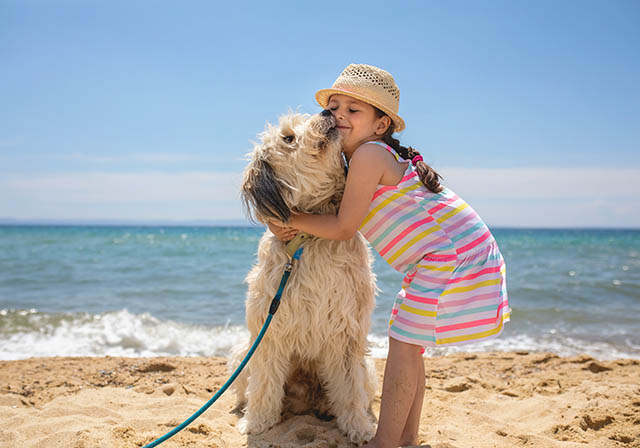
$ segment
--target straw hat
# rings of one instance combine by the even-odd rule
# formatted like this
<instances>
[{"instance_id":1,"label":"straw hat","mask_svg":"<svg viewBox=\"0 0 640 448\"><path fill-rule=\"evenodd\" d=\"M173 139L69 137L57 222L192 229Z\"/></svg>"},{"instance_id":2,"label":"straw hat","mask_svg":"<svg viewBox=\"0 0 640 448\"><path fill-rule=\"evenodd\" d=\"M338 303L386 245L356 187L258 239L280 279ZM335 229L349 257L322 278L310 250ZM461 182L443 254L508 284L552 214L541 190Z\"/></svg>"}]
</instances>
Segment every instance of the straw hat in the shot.
<instances>
[{"instance_id":1,"label":"straw hat","mask_svg":"<svg viewBox=\"0 0 640 448\"><path fill-rule=\"evenodd\" d=\"M315 95L316 100L320 106L326 109L331 95L336 94L343 94L365 102L376 107L385 113L393 120L395 127L394 131L399 132L405 128L405 124L402 118L398 115L399 103L399 90L391 74L381 68L363 64L350 64L338 77L331 88L317 91Z\"/></svg>"}]
</instances>

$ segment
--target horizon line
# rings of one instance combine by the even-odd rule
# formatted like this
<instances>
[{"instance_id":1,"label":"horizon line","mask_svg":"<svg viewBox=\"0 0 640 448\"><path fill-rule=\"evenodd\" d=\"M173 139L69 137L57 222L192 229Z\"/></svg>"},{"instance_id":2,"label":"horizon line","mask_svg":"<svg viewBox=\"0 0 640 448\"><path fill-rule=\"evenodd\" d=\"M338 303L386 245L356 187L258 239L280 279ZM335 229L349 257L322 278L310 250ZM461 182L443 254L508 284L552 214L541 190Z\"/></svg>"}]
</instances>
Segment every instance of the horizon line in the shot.
<instances>
[{"instance_id":1,"label":"horizon line","mask_svg":"<svg viewBox=\"0 0 640 448\"><path fill-rule=\"evenodd\" d=\"M12 218L0 218L0 226L21 225L29 225L88 226L101 226L105 227L114 226L125 226L158 227L162 226L173 227L190 226L213 227L235 227L262 228L266 225L259 223L253 223L244 219L233 219L211 220L202 219L188 220L146 219L78 219L70 218L66 219L58 218L53 219L45 218L30 219ZM487 225L491 229L542 230L640 230L640 227L628 226L611 226L607 227L599 226L546 226L502 225Z\"/></svg>"}]
</instances>

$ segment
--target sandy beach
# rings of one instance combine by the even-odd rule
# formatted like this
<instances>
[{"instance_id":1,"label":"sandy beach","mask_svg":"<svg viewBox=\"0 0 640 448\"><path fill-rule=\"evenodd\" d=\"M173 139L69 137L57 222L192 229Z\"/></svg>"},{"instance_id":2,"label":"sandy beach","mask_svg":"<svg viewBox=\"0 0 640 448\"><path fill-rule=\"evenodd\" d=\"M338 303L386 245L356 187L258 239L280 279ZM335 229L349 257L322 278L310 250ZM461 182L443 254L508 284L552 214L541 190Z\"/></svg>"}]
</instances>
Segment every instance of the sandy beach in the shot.
<instances>
[{"instance_id":1,"label":"sandy beach","mask_svg":"<svg viewBox=\"0 0 640 448\"><path fill-rule=\"evenodd\" d=\"M600 361L585 355L563 358L550 353L495 352L461 354L425 359L426 386L420 433L420 445L435 448L509 447L640 447L640 361L632 359ZM203 405L227 379L225 358L93 358L40 358L0 362L0 447L90 448L95 447L139 447L156 439L180 423ZM328 447L353 446L339 431L333 421L322 421L311 415L285 415L282 422L264 434L249 437L241 435L235 426L240 414L234 411L234 395L229 391L189 427L160 446L167 447ZM379 382L374 411L377 416L384 360L376 359Z\"/></svg>"}]
</instances>

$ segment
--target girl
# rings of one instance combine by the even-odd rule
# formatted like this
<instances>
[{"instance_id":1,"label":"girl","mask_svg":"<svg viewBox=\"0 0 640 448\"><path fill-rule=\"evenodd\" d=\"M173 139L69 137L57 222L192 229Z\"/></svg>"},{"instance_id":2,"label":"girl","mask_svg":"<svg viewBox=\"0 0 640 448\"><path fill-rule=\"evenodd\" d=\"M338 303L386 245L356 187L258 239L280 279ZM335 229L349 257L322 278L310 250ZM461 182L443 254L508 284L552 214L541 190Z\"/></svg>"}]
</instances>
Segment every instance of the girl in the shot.
<instances>
[{"instance_id":1,"label":"girl","mask_svg":"<svg viewBox=\"0 0 640 448\"><path fill-rule=\"evenodd\" d=\"M440 184L441 177L426 163L415 149L402 146L392 135L406 126L398 114L399 91L392 76L384 70L368 65L352 64L345 69L330 89L322 89L315 94L317 102L332 113L343 139L343 151L349 166L344 195L337 215L294 215L286 225L269 227L282 239L290 238L298 229L323 238L340 240L352 238L358 230L391 266L405 275L391 313L389 329L389 350L384 375L380 413L376 435L365 447L394 447L417 444L425 381L422 353L425 347L463 344L498 336L509 317L504 262L495 240L486 225L472 208L452 191Z\"/></svg>"}]
</instances>

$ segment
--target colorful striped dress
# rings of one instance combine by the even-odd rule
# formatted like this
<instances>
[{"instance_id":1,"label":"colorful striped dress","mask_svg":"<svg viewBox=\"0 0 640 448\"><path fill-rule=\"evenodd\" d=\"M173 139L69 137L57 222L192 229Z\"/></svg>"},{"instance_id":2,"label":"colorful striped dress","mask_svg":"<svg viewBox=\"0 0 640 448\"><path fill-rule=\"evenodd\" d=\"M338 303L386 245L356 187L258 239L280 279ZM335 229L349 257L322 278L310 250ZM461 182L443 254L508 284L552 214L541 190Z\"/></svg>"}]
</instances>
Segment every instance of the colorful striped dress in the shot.
<instances>
[{"instance_id":1,"label":"colorful striped dress","mask_svg":"<svg viewBox=\"0 0 640 448\"><path fill-rule=\"evenodd\" d=\"M510 311L507 298L505 264L494 237L477 213L462 199L445 186L441 193L430 192L420 180L414 166L410 163L400 183L394 186L379 185L373 197L369 211L360 228L361 233L378 253L395 269L405 274L401 289L396 298L390 318L389 335L395 339L423 346L459 345L494 337L501 333L504 322L509 320ZM381 142L372 142L384 147L399 161L403 161L392 148Z\"/></svg>"}]
</instances>

